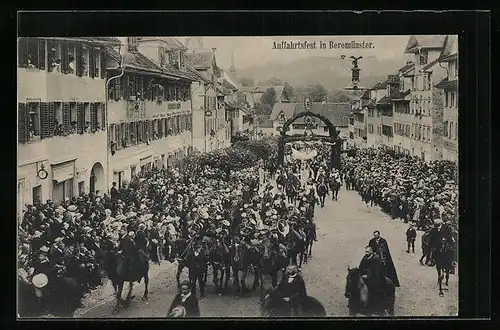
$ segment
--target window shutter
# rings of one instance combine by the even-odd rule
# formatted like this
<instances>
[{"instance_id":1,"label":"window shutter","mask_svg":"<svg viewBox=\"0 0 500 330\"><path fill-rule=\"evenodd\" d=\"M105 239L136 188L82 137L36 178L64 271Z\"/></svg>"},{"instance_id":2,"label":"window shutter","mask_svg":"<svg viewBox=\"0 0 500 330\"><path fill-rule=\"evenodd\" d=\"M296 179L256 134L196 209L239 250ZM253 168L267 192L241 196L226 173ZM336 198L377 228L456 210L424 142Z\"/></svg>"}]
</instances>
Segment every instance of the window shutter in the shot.
<instances>
[{"instance_id":1,"label":"window shutter","mask_svg":"<svg viewBox=\"0 0 500 330\"><path fill-rule=\"evenodd\" d=\"M19 143L26 143L27 141L28 133L27 126L27 111L26 104L22 103L18 103L18 135Z\"/></svg>"},{"instance_id":2,"label":"window shutter","mask_svg":"<svg viewBox=\"0 0 500 330\"><path fill-rule=\"evenodd\" d=\"M63 120L62 118L63 130L64 135L68 135L70 130L71 124L70 108L70 104L68 103L63 103L62 110Z\"/></svg>"},{"instance_id":3,"label":"window shutter","mask_svg":"<svg viewBox=\"0 0 500 330\"><path fill-rule=\"evenodd\" d=\"M96 72L95 64L95 59L94 50L93 48L89 48L89 64L88 62L89 70L89 76L92 78L94 78Z\"/></svg>"},{"instance_id":4,"label":"window shutter","mask_svg":"<svg viewBox=\"0 0 500 330\"><path fill-rule=\"evenodd\" d=\"M121 84L122 80L121 78L119 79L115 79L114 82L115 86L114 91L114 99L115 101L119 101L121 97Z\"/></svg>"},{"instance_id":5,"label":"window shutter","mask_svg":"<svg viewBox=\"0 0 500 330\"><path fill-rule=\"evenodd\" d=\"M39 56L38 61L39 69L41 70L45 70L45 56L45 40L39 40L38 47L39 47L38 56Z\"/></svg>"},{"instance_id":6,"label":"window shutter","mask_svg":"<svg viewBox=\"0 0 500 330\"><path fill-rule=\"evenodd\" d=\"M123 98L124 100L128 100L129 98L128 91L129 93L129 77L127 76L122 76L120 80L122 81L120 81L122 88Z\"/></svg>"},{"instance_id":7,"label":"window shutter","mask_svg":"<svg viewBox=\"0 0 500 330\"><path fill-rule=\"evenodd\" d=\"M44 102L43 101L40 105L40 135L41 139L49 137L49 130L50 132L49 123L48 104Z\"/></svg>"},{"instance_id":8,"label":"window shutter","mask_svg":"<svg viewBox=\"0 0 500 330\"><path fill-rule=\"evenodd\" d=\"M79 134L83 134L84 133L85 121L85 117L84 104L82 103L78 103L77 106L77 131Z\"/></svg>"},{"instance_id":9,"label":"window shutter","mask_svg":"<svg viewBox=\"0 0 500 330\"><path fill-rule=\"evenodd\" d=\"M47 136L51 137L54 136L54 132L56 128L55 125L55 105L52 101L48 106L48 112L49 130L49 135Z\"/></svg>"},{"instance_id":10,"label":"window shutter","mask_svg":"<svg viewBox=\"0 0 500 330\"><path fill-rule=\"evenodd\" d=\"M83 73L83 64L84 66L83 59L83 52L81 44L77 44L76 47L76 52L75 57L76 57L75 61L76 65L76 70L77 76L82 77Z\"/></svg>"},{"instance_id":11,"label":"window shutter","mask_svg":"<svg viewBox=\"0 0 500 330\"><path fill-rule=\"evenodd\" d=\"M95 103L91 103L90 106L90 118L91 132L93 133L97 131L97 124L98 126L97 119L97 104Z\"/></svg>"},{"instance_id":12,"label":"window shutter","mask_svg":"<svg viewBox=\"0 0 500 330\"><path fill-rule=\"evenodd\" d=\"M62 48L62 64L61 62L62 71L64 74L68 73L69 58L68 57L68 45L67 43L63 43L61 44Z\"/></svg>"},{"instance_id":13,"label":"window shutter","mask_svg":"<svg viewBox=\"0 0 500 330\"><path fill-rule=\"evenodd\" d=\"M107 55L105 51L102 51L100 54L100 77L103 79L107 78L106 77L106 57Z\"/></svg>"},{"instance_id":14,"label":"window shutter","mask_svg":"<svg viewBox=\"0 0 500 330\"><path fill-rule=\"evenodd\" d=\"M100 102L101 119L102 120L101 125L101 130L106 130L107 127L106 122L106 111L105 104L101 103Z\"/></svg>"}]
</instances>

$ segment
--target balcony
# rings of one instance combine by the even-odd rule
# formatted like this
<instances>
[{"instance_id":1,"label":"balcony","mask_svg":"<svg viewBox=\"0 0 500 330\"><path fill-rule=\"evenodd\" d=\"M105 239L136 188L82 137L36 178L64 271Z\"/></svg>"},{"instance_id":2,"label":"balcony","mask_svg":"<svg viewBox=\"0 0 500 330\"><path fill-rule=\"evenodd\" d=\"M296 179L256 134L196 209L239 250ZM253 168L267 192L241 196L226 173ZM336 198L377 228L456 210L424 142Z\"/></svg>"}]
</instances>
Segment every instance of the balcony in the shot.
<instances>
[{"instance_id":1,"label":"balcony","mask_svg":"<svg viewBox=\"0 0 500 330\"><path fill-rule=\"evenodd\" d=\"M127 101L123 100L115 101L110 100L108 103L108 117L110 123L115 123L133 120L165 118L169 116L184 113L191 111L191 105L190 101L162 101L161 103L147 100L145 101ZM129 113L129 109L136 106L137 104L136 110L134 115Z\"/></svg>"}]
</instances>

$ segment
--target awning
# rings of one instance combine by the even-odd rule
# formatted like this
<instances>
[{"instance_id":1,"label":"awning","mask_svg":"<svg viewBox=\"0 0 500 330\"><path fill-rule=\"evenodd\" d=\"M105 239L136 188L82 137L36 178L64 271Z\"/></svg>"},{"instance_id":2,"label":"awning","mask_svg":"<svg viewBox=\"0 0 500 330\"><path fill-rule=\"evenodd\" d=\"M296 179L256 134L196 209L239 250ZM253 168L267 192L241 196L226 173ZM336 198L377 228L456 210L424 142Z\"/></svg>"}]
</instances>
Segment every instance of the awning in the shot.
<instances>
[{"instance_id":1,"label":"awning","mask_svg":"<svg viewBox=\"0 0 500 330\"><path fill-rule=\"evenodd\" d=\"M72 162L65 164L66 165L52 167L53 173L53 180L58 182L59 183L63 182L74 177L75 173L74 172L74 162Z\"/></svg>"},{"instance_id":2,"label":"awning","mask_svg":"<svg viewBox=\"0 0 500 330\"><path fill-rule=\"evenodd\" d=\"M140 159L140 166L141 166L151 163L152 159L152 156L148 156L148 157Z\"/></svg>"}]
</instances>

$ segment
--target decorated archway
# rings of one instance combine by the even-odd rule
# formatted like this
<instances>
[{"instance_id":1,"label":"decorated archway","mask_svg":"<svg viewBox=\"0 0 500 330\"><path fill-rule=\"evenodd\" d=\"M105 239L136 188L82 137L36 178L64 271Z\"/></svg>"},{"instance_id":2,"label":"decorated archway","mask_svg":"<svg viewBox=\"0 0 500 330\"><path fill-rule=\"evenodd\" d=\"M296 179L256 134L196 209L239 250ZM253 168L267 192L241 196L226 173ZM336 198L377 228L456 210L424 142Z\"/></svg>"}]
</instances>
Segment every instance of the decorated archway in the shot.
<instances>
[{"instance_id":1,"label":"decorated archway","mask_svg":"<svg viewBox=\"0 0 500 330\"><path fill-rule=\"evenodd\" d=\"M331 147L330 164L331 168L340 168L341 140L335 126L331 122L328 118L320 114L314 113L308 110L308 105L306 100L306 111L302 112L296 114L285 122L280 132L280 137L278 147L278 154L279 164L283 167L285 156L285 145L290 142L294 142L301 141L305 142L312 141L319 141L329 143ZM310 130L311 134L301 134L287 135L287 131L289 130L289 126L298 119L304 117L305 117L306 129ZM329 135L317 135L312 132L313 119L310 117L317 118L324 122L328 129Z\"/></svg>"}]
</instances>

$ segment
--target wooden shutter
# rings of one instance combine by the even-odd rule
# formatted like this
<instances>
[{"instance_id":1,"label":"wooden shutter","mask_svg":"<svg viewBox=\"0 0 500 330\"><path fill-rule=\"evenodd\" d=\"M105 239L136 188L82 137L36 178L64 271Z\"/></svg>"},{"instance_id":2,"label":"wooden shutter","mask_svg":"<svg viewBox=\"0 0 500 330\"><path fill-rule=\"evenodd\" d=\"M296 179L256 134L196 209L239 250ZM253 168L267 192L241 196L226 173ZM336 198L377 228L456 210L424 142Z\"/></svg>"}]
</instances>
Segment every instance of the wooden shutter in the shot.
<instances>
[{"instance_id":1,"label":"wooden shutter","mask_svg":"<svg viewBox=\"0 0 500 330\"><path fill-rule=\"evenodd\" d=\"M103 79L107 78L106 77L106 53L105 51L101 51L100 54L100 77Z\"/></svg>"},{"instance_id":2,"label":"wooden shutter","mask_svg":"<svg viewBox=\"0 0 500 330\"><path fill-rule=\"evenodd\" d=\"M91 132L93 133L97 131L98 120L97 115L97 111L98 111L97 107L97 103L91 103L90 106L90 120Z\"/></svg>"},{"instance_id":3,"label":"wooden shutter","mask_svg":"<svg viewBox=\"0 0 500 330\"><path fill-rule=\"evenodd\" d=\"M55 125L55 103L51 102L50 104L49 102L48 109L49 131L49 135L47 136L51 137L54 136L54 132L56 128Z\"/></svg>"},{"instance_id":4,"label":"wooden shutter","mask_svg":"<svg viewBox=\"0 0 500 330\"><path fill-rule=\"evenodd\" d=\"M83 74L83 64L84 66L83 59L83 52L81 44L77 44L76 47L75 58L76 70L77 76L81 77Z\"/></svg>"},{"instance_id":5,"label":"wooden shutter","mask_svg":"<svg viewBox=\"0 0 500 330\"><path fill-rule=\"evenodd\" d=\"M101 130L105 130L107 129L106 120L106 108L104 103L100 103L101 119L102 120L101 125Z\"/></svg>"},{"instance_id":6,"label":"wooden shutter","mask_svg":"<svg viewBox=\"0 0 500 330\"><path fill-rule=\"evenodd\" d=\"M27 109L26 104L22 103L18 103L18 135L19 143L26 143L28 138L28 126Z\"/></svg>"},{"instance_id":7,"label":"wooden shutter","mask_svg":"<svg viewBox=\"0 0 500 330\"><path fill-rule=\"evenodd\" d=\"M70 130L71 124L70 105L69 103L63 103L62 108L62 117L63 131L64 135L68 135Z\"/></svg>"},{"instance_id":8,"label":"wooden shutter","mask_svg":"<svg viewBox=\"0 0 500 330\"><path fill-rule=\"evenodd\" d=\"M40 135L41 139L49 137L49 132L50 130L49 125L49 121L48 104L44 102L43 101L40 105Z\"/></svg>"},{"instance_id":9,"label":"wooden shutter","mask_svg":"<svg viewBox=\"0 0 500 330\"><path fill-rule=\"evenodd\" d=\"M89 69L89 75L92 79L96 75L95 58L95 53L94 55L95 50L93 48L89 48L89 61L88 65Z\"/></svg>"},{"instance_id":10,"label":"wooden shutter","mask_svg":"<svg viewBox=\"0 0 500 330\"><path fill-rule=\"evenodd\" d=\"M38 43L38 49L39 47L38 56L38 61L39 69L41 70L45 70L46 65L45 60L45 53L46 55L45 48L45 40L39 40Z\"/></svg>"},{"instance_id":11,"label":"wooden shutter","mask_svg":"<svg viewBox=\"0 0 500 330\"><path fill-rule=\"evenodd\" d=\"M64 74L68 73L69 64L68 51L68 45L67 43L63 43L61 44L62 50L62 64L61 62L62 71Z\"/></svg>"},{"instance_id":12,"label":"wooden shutter","mask_svg":"<svg viewBox=\"0 0 500 330\"><path fill-rule=\"evenodd\" d=\"M122 93L124 101L129 99L129 78L127 74L126 76L122 76L120 80L122 81L120 81L122 88Z\"/></svg>"},{"instance_id":13,"label":"wooden shutter","mask_svg":"<svg viewBox=\"0 0 500 330\"><path fill-rule=\"evenodd\" d=\"M85 117L84 104L82 103L78 103L77 106L77 133L82 134L84 133L85 121Z\"/></svg>"}]
</instances>

